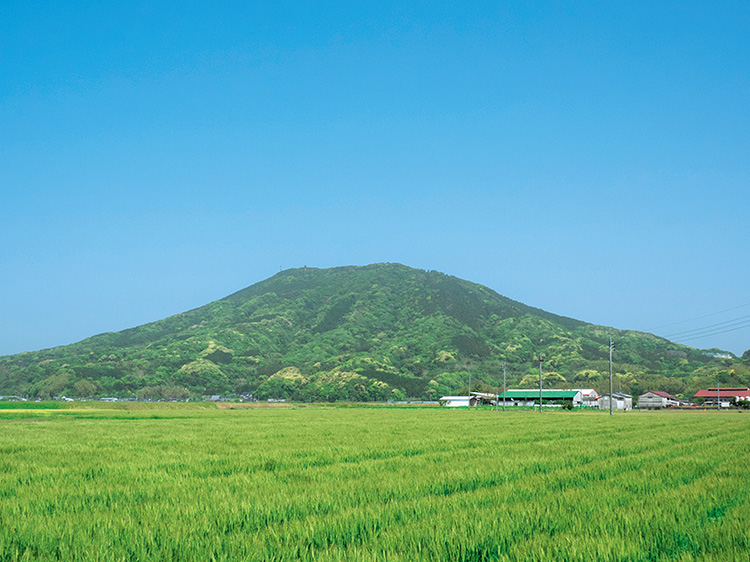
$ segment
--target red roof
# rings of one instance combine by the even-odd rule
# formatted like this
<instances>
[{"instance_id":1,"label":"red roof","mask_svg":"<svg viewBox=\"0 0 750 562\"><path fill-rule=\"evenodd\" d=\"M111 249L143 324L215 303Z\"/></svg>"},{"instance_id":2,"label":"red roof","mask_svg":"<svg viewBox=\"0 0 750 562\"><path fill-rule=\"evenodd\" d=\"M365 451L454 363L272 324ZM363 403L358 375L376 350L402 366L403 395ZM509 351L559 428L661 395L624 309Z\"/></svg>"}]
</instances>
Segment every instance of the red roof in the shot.
<instances>
[{"instance_id":1,"label":"red roof","mask_svg":"<svg viewBox=\"0 0 750 562\"><path fill-rule=\"evenodd\" d=\"M693 396L696 397L710 398L721 397L736 397L741 396L743 397L750 396L750 388L744 387L729 387L725 388L711 388L704 390L700 390Z\"/></svg>"},{"instance_id":2,"label":"red roof","mask_svg":"<svg viewBox=\"0 0 750 562\"><path fill-rule=\"evenodd\" d=\"M678 399L674 396L668 393L661 391L650 391L651 393L661 397L676 400Z\"/></svg>"}]
</instances>

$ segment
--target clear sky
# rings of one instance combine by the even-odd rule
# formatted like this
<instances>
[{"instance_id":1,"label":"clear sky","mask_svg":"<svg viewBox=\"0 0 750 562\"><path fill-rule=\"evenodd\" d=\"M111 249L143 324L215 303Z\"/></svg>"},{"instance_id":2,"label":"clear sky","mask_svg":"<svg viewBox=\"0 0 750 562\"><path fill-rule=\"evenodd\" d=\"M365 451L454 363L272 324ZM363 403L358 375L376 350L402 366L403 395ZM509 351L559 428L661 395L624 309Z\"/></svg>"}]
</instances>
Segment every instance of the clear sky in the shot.
<instances>
[{"instance_id":1,"label":"clear sky","mask_svg":"<svg viewBox=\"0 0 750 562\"><path fill-rule=\"evenodd\" d=\"M749 2L388 2L184 2L25 2L6 0L0 3L0 355L71 343L97 333L120 330L200 306L294 266L326 267L391 262L440 271L482 284L526 304L598 324L654 332L700 348L718 347L739 354L750 347L750 12Z\"/></svg>"}]
</instances>

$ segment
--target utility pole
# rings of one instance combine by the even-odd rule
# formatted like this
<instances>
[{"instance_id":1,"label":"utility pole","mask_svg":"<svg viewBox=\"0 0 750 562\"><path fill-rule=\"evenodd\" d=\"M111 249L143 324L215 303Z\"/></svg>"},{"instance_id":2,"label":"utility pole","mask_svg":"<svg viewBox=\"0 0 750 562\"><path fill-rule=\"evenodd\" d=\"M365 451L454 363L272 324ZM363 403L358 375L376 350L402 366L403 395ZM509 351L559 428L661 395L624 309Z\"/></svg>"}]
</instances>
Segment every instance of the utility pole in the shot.
<instances>
[{"instance_id":1,"label":"utility pole","mask_svg":"<svg viewBox=\"0 0 750 562\"><path fill-rule=\"evenodd\" d=\"M498 409L499 395L499 382L496 386L496 399L494 407L494 409L497 413Z\"/></svg>"},{"instance_id":2,"label":"utility pole","mask_svg":"<svg viewBox=\"0 0 750 562\"><path fill-rule=\"evenodd\" d=\"M471 405L471 371L470 367L467 367L469 376L468 396L468 408L470 411Z\"/></svg>"},{"instance_id":3,"label":"utility pole","mask_svg":"<svg viewBox=\"0 0 750 562\"><path fill-rule=\"evenodd\" d=\"M721 411L720 410L721 408L720 391L720 384L718 380L717 381L717 410Z\"/></svg>"},{"instance_id":4,"label":"utility pole","mask_svg":"<svg viewBox=\"0 0 750 562\"><path fill-rule=\"evenodd\" d=\"M610 335L609 342L609 395L610 415L613 415L613 375L612 360L612 356L614 345L613 341Z\"/></svg>"},{"instance_id":5,"label":"utility pole","mask_svg":"<svg viewBox=\"0 0 750 562\"><path fill-rule=\"evenodd\" d=\"M506 397L505 398L506 390L506 364L504 361L503 372L503 407L502 405L503 412L505 411L505 407Z\"/></svg>"},{"instance_id":6,"label":"utility pole","mask_svg":"<svg viewBox=\"0 0 750 562\"><path fill-rule=\"evenodd\" d=\"M539 412L542 413L542 391L543 385L542 364L544 359L541 353L539 355Z\"/></svg>"}]
</instances>

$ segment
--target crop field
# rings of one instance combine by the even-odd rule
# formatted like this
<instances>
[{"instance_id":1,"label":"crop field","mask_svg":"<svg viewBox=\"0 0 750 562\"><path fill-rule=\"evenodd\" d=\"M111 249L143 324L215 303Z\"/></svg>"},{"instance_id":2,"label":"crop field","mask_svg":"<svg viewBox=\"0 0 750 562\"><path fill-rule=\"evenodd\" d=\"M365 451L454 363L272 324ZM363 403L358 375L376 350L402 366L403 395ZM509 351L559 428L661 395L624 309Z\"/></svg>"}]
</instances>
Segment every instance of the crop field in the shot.
<instances>
[{"instance_id":1,"label":"crop field","mask_svg":"<svg viewBox=\"0 0 750 562\"><path fill-rule=\"evenodd\" d=\"M443 560L450 561L517 560L559 561L748 560L750 540L750 414L739 412L633 412L610 416L603 412L515 412L430 408L303 407L279 409L211 410L187 409L0 409L0 561L120 561Z\"/></svg>"}]
</instances>

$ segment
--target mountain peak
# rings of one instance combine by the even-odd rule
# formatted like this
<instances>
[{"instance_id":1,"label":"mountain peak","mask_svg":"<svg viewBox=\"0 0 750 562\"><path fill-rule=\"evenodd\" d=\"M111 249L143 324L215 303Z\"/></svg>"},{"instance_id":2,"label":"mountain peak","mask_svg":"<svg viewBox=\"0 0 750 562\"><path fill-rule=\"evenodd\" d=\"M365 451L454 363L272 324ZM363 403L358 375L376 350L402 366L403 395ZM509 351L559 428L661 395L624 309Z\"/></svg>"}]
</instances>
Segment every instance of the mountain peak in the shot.
<instances>
[{"instance_id":1,"label":"mountain peak","mask_svg":"<svg viewBox=\"0 0 750 562\"><path fill-rule=\"evenodd\" d=\"M476 385L494 386L505 362L512 382L536 370L535 356L545 354L545 369L555 374L556 385L602 385L607 368L609 336L617 339L616 358L620 384L633 393L650 381L659 379L662 389L678 395L688 387L683 377L713 376L720 360L649 334L597 326L534 308L501 295L484 286L435 271L416 269L397 263L380 263L363 266L346 266L324 269L305 267L284 270L267 279L199 308L128 330L98 335L69 346L0 358L0 392L46 396L59 392L73 395L88 392L123 395L180 392L212 394L250 392L257 396L306 400L384 400L408 395L427 398L464 391L469 367Z\"/></svg>"}]
</instances>

